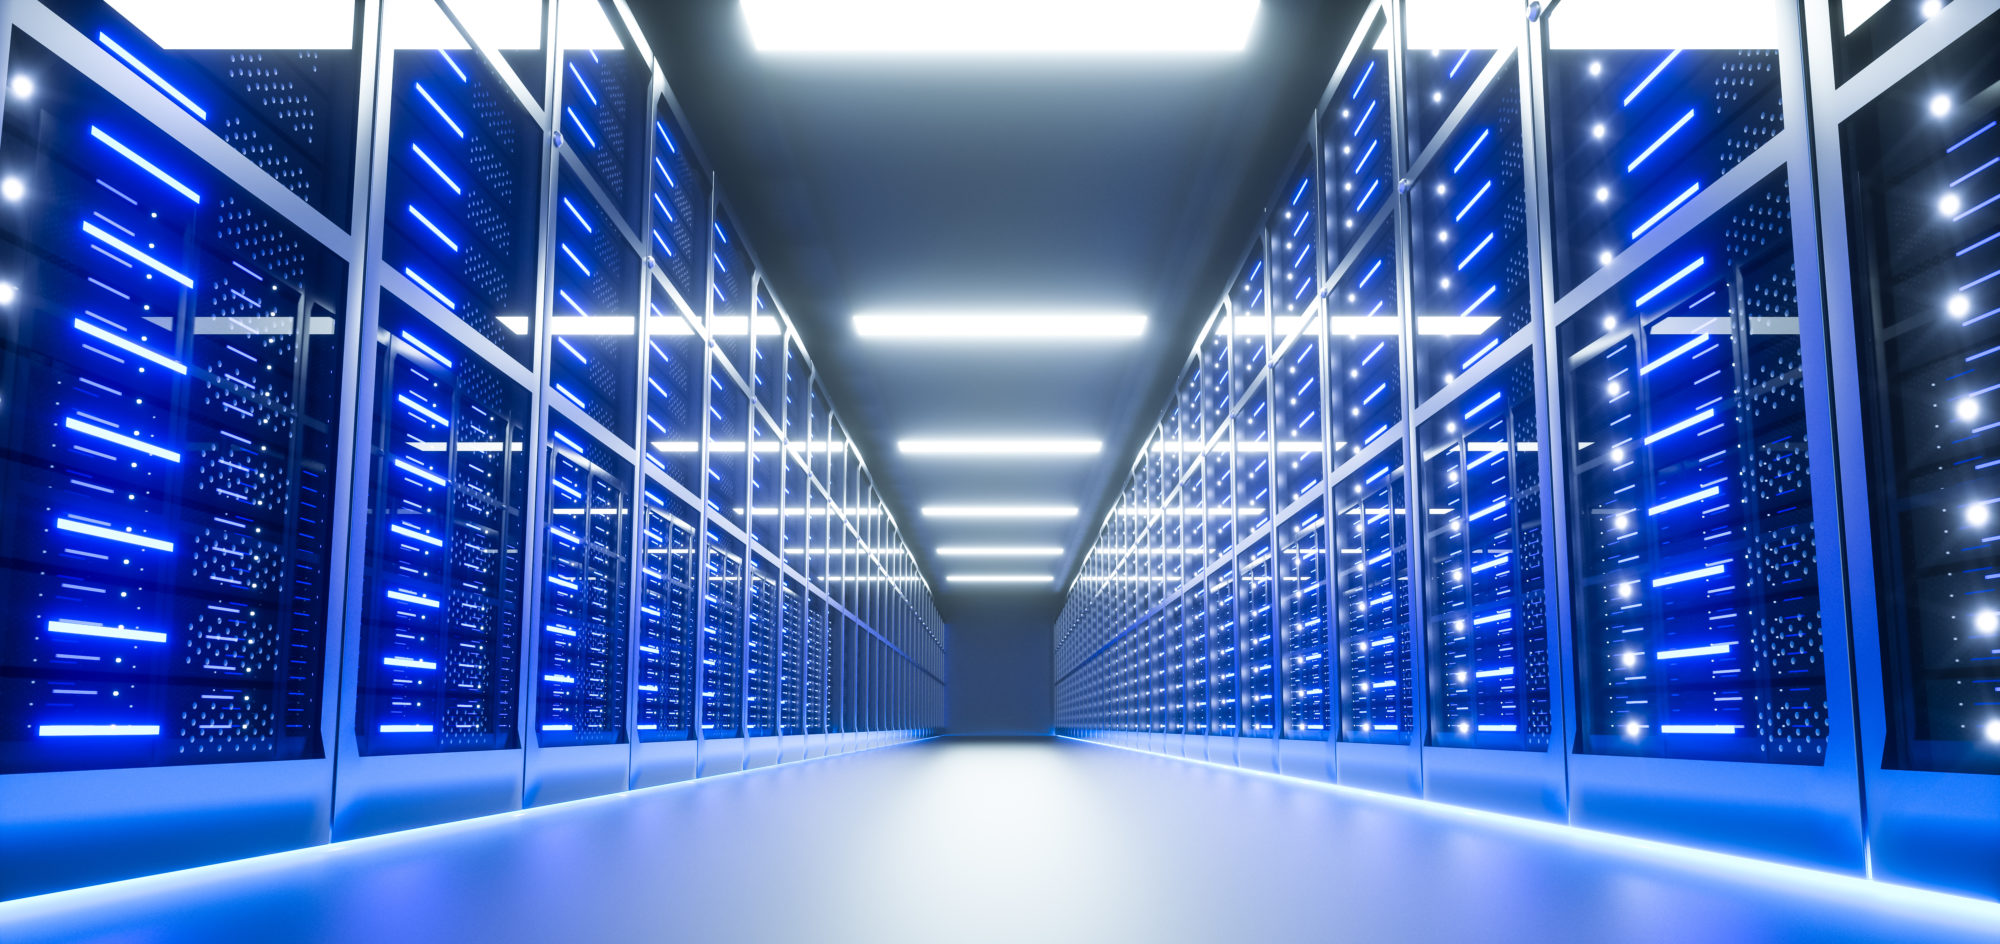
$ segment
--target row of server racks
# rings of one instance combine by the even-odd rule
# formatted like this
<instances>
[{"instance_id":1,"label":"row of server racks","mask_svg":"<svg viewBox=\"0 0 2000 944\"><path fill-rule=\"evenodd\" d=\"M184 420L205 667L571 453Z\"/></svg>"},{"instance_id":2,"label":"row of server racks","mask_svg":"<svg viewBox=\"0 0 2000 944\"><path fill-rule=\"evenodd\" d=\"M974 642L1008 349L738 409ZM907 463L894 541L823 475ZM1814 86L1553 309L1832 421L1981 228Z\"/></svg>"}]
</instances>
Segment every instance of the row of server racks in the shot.
<instances>
[{"instance_id":1,"label":"row of server racks","mask_svg":"<svg viewBox=\"0 0 2000 944\"><path fill-rule=\"evenodd\" d=\"M1389 0L1372 5L1343 53L1243 267L1205 327L1072 587L1055 631L1059 731L1082 738L1988 898L2000 896L2000 451L2000 215L2000 2L1919 0Z\"/></svg>"},{"instance_id":2,"label":"row of server racks","mask_svg":"<svg viewBox=\"0 0 2000 944\"><path fill-rule=\"evenodd\" d=\"M403 0L168 4L118 0L0 1L0 437L0 897L16 897L923 737L942 724L945 635L928 590L665 83L622 0Z\"/></svg>"}]
</instances>

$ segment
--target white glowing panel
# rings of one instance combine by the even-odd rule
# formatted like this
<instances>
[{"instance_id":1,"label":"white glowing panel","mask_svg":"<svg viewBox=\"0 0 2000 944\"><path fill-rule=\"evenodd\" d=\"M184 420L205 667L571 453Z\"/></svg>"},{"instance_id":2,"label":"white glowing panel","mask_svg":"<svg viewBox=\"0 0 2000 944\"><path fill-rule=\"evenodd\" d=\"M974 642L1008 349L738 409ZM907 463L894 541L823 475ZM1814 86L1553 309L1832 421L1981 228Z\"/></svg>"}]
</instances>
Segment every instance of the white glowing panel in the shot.
<instances>
[{"instance_id":1,"label":"white glowing panel","mask_svg":"<svg viewBox=\"0 0 2000 944\"><path fill-rule=\"evenodd\" d=\"M1235 52L1245 48L1259 8L1258 0L954 0L741 0L755 48L763 52L793 52L887 54L1099 54Z\"/></svg>"},{"instance_id":2,"label":"white glowing panel","mask_svg":"<svg viewBox=\"0 0 2000 944\"><path fill-rule=\"evenodd\" d=\"M1674 0L1670 2L1636 2L1632 0L1565 0L1558 14L1549 20L1549 41L1552 49L1603 50L1732 50L1777 48L1781 34L1776 5L1765 0ZM1864 0L1879 6L1884 0Z\"/></svg>"},{"instance_id":3,"label":"white glowing panel","mask_svg":"<svg viewBox=\"0 0 2000 944\"><path fill-rule=\"evenodd\" d=\"M336 49L353 49L354 19L359 5L341 0L153 0L108 0L108 5L165 50Z\"/></svg>"},{"instance_id":4,"label":"white glowing panel","mask_svg":"<svg viewBox=\"0 0 2000 944\"><path fill-rule=\"evenodd\" d=\"M858 313L853 320L857 334L865 338L894 339L1035 341L1079 339L1118 339L1139 337L1147 327L1145 315L1122 313L1070 312L999 312L953 313Z\"/></svg>"},{"instance_id":5,"label":"white glowing panel","mask_svg":"<svg viewBox=\"0 0 2000 944\"><path fill-rule=\"evenodd\" d=\"M946 456L1085 456L1098 454L1102 448L1102 441L1085 439L905 439L898 442L898 451L907 455Z\"/></svg>"}]
</instances>

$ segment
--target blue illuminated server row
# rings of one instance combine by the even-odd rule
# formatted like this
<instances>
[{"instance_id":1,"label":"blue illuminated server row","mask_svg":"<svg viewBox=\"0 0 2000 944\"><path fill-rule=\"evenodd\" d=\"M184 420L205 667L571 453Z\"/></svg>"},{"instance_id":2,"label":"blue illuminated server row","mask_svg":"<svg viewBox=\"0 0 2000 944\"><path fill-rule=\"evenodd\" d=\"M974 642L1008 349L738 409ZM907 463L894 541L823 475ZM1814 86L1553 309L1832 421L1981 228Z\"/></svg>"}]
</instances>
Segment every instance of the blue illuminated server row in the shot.
<instances>
[{"instance_id":1,"label":"blue illuminated server row","mask_svg":"<svg viewBox=\"0 0 2000 944\"><path fill-rule=\"evenodd\" d=\"M937 730L943 714L944 631L924 582L691 137L655 62L617 0L572 0L495 9L462 0L290 5L245 12L225 38L167 7L25 0L0 6L7 30L0 118L0 490L8 495L0 643L0 898L29 894L907 740Z\"/></svg>"},{"instance_id":2,"label":"blue illuminated server row","mask_svg":"<svg viewBox=\"0 0 2000 944\"><path fill-rule=\"evenodd\" d=\"M1073 584L1056 629L1058 730L1112 743L1991 898L2000 891L2000 602L1989 602L2000 501L2000 378L2000 112L2000 4L1987 0L1461 3L1380 0L1342 51L1295 158Z\"/></svg>"}]
</instances>

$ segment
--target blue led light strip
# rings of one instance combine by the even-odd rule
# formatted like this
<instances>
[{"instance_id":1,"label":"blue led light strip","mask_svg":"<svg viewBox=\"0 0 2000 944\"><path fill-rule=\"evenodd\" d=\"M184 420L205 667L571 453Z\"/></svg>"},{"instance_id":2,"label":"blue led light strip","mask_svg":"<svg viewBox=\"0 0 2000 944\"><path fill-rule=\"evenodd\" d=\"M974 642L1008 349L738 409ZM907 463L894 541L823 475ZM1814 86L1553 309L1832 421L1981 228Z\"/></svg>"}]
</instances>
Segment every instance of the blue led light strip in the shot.
<instances>
[{"instance_id":1,"label":"blue led light strip","mask_svg":"<svg viewBox=\"0 0 2000 944\"><path fill-rule=\"evenodd\" d=\"M1641 295L1634 303L1635 307L1643 306L1666 290L1703 266L1705 262L1705 257L1699 257L1691 263L1650 290Z\"/></svg>"},{"instance_id":2,"label":"blue led light strip","mask_svg":"<svg viewBox=\"0 0 2000 944\"><path fill-rule=\"evenodd\" d=\"M467 136L460 126L429 93L419 81L412 84L418 94L431 106L438 115L455 133L461 140Z\"/></svg>"},{"instance_id":3,"label":"blue led light strip","mask_svg":"<svg viewBox=\"0 0 2000 944\"><path fill-rule=\"evenodd\" d=\"M1488 138L1491 129L1482 129L1480 134L1452 168L1452 173L1456 174L1472 157Z\"/></svg>"},{"instance_id":4,"label":"blue led light strip","mask_svg":"<svg viewBox=\"0 0 2000 944\"><path fill-rule=\"evenodd\" d=\"M1694 196L1699 190L1701 185L1697 183L1691 185L1638 227L1631 234L1631 238L1635 240L1652 228L1683 203Z\"/></svg>"},{"instance_id":5,"label":"blue led light strip","mask_svg":"<svg viewBox=\"0 0 2000 944\"><path fill-rule=\"evenodd\" d=\"M448 186L453 190L455 194L463 195L463 190L438 164L423 151L419 145L412 143L411 150Z\"/></svg>"},{"instance_id":6,"label":"blue led light strip","mask_svg":"<svg viewBox=\"0 0 2000 944\"><path fill-rule=\"evenodd\" d=\"M85 221L81 224L84 231L162 274L188 289L194 289L193 280L90 222Z\"/></svg>"},{"instance_id":7,"label":"blue led light strip","mask_svg":"<svg viewBox=\"0 0 2000 944\"><path fill-rule=\"evenodd\" d=\"M178 361L155 352L146 347L108 330L91 321L79 318L73 320L74 327L85 333L130 353L183 375L187 373L187 367Z\"/></svg>"},{"instance_id":8,"label":"blue led light strip","mask_svg":"<svg viewBox=\"0 0 2000 944\"><path fill-rule=\"evenodd\" d=\"M1650 156L1670 138L1693 119L1696 113L1695 109L1690 109L1665 132L1656 139L1627 165L1628 174Z\"/></svg>"},{"instance_id":9,"label":"blue led light strip","mask_svg":"<svg viewBox=\"0 0 2000 944\"><path fill-rule=\"evenodd\" d=\"M1683 51L1677 49L1672 51L1657 64L1625 97L1621 103L1621 107L1630 105L1633 100L1646 89L1655 78Z\"/></svg>"},{"instance_id":10,"label":"blue led light strip","mask_svg":"<svg viewBox=\"0 0 2000 944\"><path fill-rule=\"evenodd\" d=\"M197 204L201 202L200 195L130 148L93 125L89 130L92 136L175 190Z\"/></svg>"},{"instance_id":11,"label":"blue led light strip","mask_svg":"<svg viewBox=\"0 0 2000 944\"><path fill-rule=\"evenodd\" d=\"M208 117L206 111L199 106L160 75L104 33L100 32L97 37L99 42L125 62L134 70L160 89L182 107L203 121Z\"/></svg>"}]
</instances>

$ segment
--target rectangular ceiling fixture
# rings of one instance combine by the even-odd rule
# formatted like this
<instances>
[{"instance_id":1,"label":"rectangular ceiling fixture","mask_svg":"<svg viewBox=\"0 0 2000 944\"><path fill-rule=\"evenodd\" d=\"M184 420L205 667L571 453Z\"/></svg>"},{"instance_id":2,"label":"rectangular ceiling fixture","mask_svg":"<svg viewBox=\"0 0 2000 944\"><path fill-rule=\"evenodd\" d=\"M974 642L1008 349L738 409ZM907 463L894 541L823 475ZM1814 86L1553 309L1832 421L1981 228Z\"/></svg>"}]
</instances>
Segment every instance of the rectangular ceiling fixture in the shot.
<instances>
[{"instance_id":1,"label":"rectangular ceiling fixture","mask_svg":"<svg viewBox=\"0 0 2000 944\"><path fill-rule=\"evenodd\" d=\"M1055 578L1051 575L1012 574L952 574L945 577L946 581L952 583L998 583L1035 584L1052 583Z\"/></svg>"},{"instance_id":2,"label":"rectangular ceiling fixture","mask_svg":"<svg viewBox=\"0 0 2000 944\"><path fill-rule=\"evenodd\" d=\"M1057 557L1063 553L1062 548L1053 546L940 546L935 552L942 557Z\"/></svg>"},{"instance_id":3,"label":"rectangular ceiling fixture","mask_svg":"<svg viewBox=\"0 0 2000 944\"><path fill-rule=\"evenodd\" d=\"M987 312L973 313L875 312L856 314L853 319L858 336L869 339L1026 341L1115 340L1137 338L1145 332L1147 317L1137 313L1077 311L1073 312Z\"/></svg>"},{"instance_id":4,"label":"rectangular ceiling fixture","mask_svg":"<svg viewBox=\"0 0 2000 944\"><path fill-rule=\"evenodd\" d=\"M1241 51L1247 46L1260 0L913 0L740 0L754 45L759 52L927 55L932 54L1071 54L1224 53Z\"/></svg>"},{"instance_id":5,"label":"rectangular ceiling fixture","mask_svg":"<svg viewBox=\"0 0 2000 944\"><path fill-rule=\"evenodd\" d=\"M1086 456L1101 453L1102 441L1085 439L905 439L898 442L898 450L905 455L998 457L1011 456Z\"/></svg>"},{"instance_id":6,"label":"rectangular ceiling fixture","mask_svg":"<svg viewBox=\"0 0 2000 944\"><path fill-rule=\"evenodd\" d=\"M1072 518L1077 516L1079 509L1073 506L1013 505L930 505L922 507L921 512L924 517L942 518Z\"/></svg>"}]
</instances>

